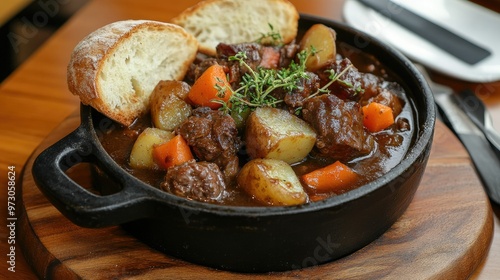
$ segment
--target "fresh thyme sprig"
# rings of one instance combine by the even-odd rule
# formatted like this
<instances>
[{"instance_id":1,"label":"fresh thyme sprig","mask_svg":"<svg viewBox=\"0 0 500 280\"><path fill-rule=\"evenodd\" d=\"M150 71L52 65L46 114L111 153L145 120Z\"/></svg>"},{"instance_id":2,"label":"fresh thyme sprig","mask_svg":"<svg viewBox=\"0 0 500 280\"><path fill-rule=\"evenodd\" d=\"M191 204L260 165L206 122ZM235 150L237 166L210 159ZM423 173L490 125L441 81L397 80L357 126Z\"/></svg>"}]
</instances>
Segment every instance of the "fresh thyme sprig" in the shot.
<instances>
[{"instance_id":1,"label":"fresh thyme sprig","mask_svg":"<svg viewBox=\"0 0 500 280\"><path fill-rule=\"evenodd\" d=\"M220 100L213 100L222 104L221 110L227 113L235 113L239 114L244 111L253 110L258 107L275 107L285 100L275 98L271 93L276 90L280 89L287 93L290 93L299 88L302 79L310 79L305 66L307 58L317 50L313 49L300 51L297 55L298 62L292 61L288 68L282 68L278 70L262 68L252 69L246 62L247 57L245 52L239 52L235 55L228 58L231 61L235 61L239 63L240 67L244 67L247 71L243 76L238 88L234 90L230 87L231 96L228 103ZM305 98L305 100L312 98L320 94L330 94L329 88L334 82L339 82L349 87L354 86L345 80L339 79L354 65L350 64L339 73L332 69L326 70L329 74L329 82L324 85L311 95ZM219 97L223 97L227 89L226 87L217 84L217 89L219 93ZM296 113L300 114L301 108L297 108Z\"/></svg>"},{"instance_id":2,"label":"fresh thyme sprig","mask_svg":"<svg viewBox=\"0 0 500 280\"><path fill-rule=\"evenodd\" d=\"M322 87L320 88L314 93L304 98L303 102L316 96L320 94L329 94L330 92L329 87L335 82L340 82L348 86L350 85L350 83L340 79L340 77L346 73L352 66L353 68L353 64L349 64L348 66L343 69L340 73L335 73L337 72L333 69L329 69L324 71L328 73L329 73L329 82ZM299 116L302 110L302 107L296 107L294 113ZM352 85L349 87L353 87Z\"/></svg>"},{"instance_id":3,"label":"fresh thyme sprig","mask_svg":"<svg viewBox=\"0 0 500 280\"><path fill-rule=\"evenodd\" d=\"M283 39L281 35L278 31L275 31L273 25L269 23L268 24L270 31L267 33L262 33L260 38L259 38L254 42L265 45L270 45L281 46L284 44Z\"/></svg>"},{"instance_id":4,"label":"fresh thyme sprig","mask_svg":"<svg viewBox=\"0 0 500 280\"><path fill-rule=\"evenodd\" d=\"M253 109L260 107L274 107L283 101L270 94L277 89L282 89L288 93L298 88L300 79L309 78L305 68L305 62L307 55L305 51L298 53L299 63L292 62L288 68L283 68L278 70L262 68L260 67L255 70L250 67L245 61L247 58L246 53L240 52L233 56L229 57L229 61L235 61L239 63L240 67L244 67L248 72L244 75L240 83L240 87L235 90L230 89L232 94L229 100L230 106L221 101L218 102L223 104L222 110L227 112L234 111L240 113L248 108ZM221 95L225 93L226 88L219 86L217 89Z\"/></svg>"},{"instance_id":5,"label":"fresh thyme sprig","mask_svg":"<svg viewBox=\"0 0 500 280\"><path fill-rule=\"evenodd\" d=\"M331 69L326 70L325 72L329 73L329 82L322 87L320 88L314 93L308 96L304 99L304 101L314 97L321 93L326 93L327 95L331 91L327 89L335 82L338 81L348 86L350 85L350 83L340 79L340 77L346 73L352 66L353 68L353 64L349 64L348 66L343 69L340 73L336 73L335 70ZM349 87L353 87L352 85Z\"/></svg>"}]
</instances>

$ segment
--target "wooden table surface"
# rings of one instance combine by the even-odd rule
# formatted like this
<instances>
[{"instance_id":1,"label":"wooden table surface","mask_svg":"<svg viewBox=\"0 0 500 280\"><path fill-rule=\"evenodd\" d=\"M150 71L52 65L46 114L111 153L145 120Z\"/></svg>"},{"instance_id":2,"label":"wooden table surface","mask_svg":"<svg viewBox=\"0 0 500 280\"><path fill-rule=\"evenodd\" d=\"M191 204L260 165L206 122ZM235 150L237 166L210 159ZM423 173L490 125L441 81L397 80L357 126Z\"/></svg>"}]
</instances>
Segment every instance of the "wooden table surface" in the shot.
<instances>
[{"instance_id":1,"label":"wooden table surface","mask_svg":"<svg viewBox=\"0 0 500 280\"><path fill-rule=\"evenodd\" d=\"M8 243L10 233L7 227L7 201L9 180L7 175L10 167L15 168L16 174L16 183L21 177L22 169L30 155L35 149L65 118L78 109L79 99L68 92L66 84L66 66L73 47L86 35L101 26L114 21L125 19L149 19L167 21L197 0L167 1L143 0L139 1L127 0L112 0L90 2L64 25L45 45L0 85L0 171L4 173L0 178L1 185L0 196L0 235L0 279L36 279L35 275L24 259L19 244L16 244L15 272L9 272L7 263L10 245ZM482 98L492 113L495 127L500 130L500 82L477 84L458 81L435 73L433 77L436 81L447 84L456 89L471 88ZM493 205L495 231L491 247L484 261L472 276L473 279L498 279L500 272L500 207ZM316 0L308 1L292 0L300 12L341 20L343 0ZM496 11L500 11L500 1L476 1ZM54 1L55 5L62 5L58 1ZM16 192L19 196L19 187Z\"/></svg>"}]
</instances>

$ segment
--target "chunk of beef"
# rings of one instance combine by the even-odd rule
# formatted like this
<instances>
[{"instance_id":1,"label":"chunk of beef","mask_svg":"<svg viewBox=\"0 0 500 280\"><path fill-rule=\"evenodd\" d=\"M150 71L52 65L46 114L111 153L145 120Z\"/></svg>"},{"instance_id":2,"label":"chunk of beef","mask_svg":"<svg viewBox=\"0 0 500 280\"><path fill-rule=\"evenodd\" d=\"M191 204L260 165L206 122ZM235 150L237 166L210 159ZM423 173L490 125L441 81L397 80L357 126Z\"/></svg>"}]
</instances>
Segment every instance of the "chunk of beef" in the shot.
<instances>
[{"instance_id":1,"label":"chunk of beef","mask_svg":"<svg viewBox=\"0 0 500 280\"><path fill-rule=\"evenodd\" d=\"M398 116L401 113L404 103L398 96L394 94L390 91L386 89L381 89L380 93L374 97L369 99L369 102L376 102L387 106L391 108L392 108L394 117Z\"/></svg>"},{"instance_id":2,"label":"chunk of beef","mask_svg":"<svg viewBox=\"0 0 500 280\"><path fill-rule=\"evenodd\" d=\"M401 112L404 105L404 101L399 97L399 94L404 94L404 90L398 83L380 80L377 84L376 91L370 94L366 94L360 102L363 104L367 104L370 102L377 102L392 108L394 117L398 116Z\"/></svg>"},{"instance_id":3,"label":"chunk of beef","mask_svg":"<svg viewBox=\"0 0 500 280\"><path fill-rule=\"evenodd\" d=\"M285 103L292 112L297 108L302 107L306 98L313 94L317 92L320 87L320 80L318 76L311 72L307 72L309 78L301 79L297 89L290 92L282 93L282 96L277 96L273 93L278 99L283 99ZM282 92L281 90L277 92Z\"/></svg>"},{"instance_id":4,"label":"chunk of beef","mask_svg":"<svg viewBox=\"0 0 500 280\"><path fill-rule=\"evenodd\" d=\"M207 69L211 66L215 64L217 64L221 65L221 61L215 58L205 58L203 59L190 65L190 67L185 77L185 81L191 84L193 84L205 71Z\"/></svg>"},{"instance_id":5,"label":"chunk of beef","mask_svg":"<svg viewBox=\"0 0 500 280\"><path fill-rule=\"evenodd\" d=\"M290 43L279 48L280 56L279 68L281 68L288 67L290 64L295 58L301 46L294 41Z\"/></svg>"},{"instance_id":6,"label":"chunk of beef","mask_svg":"<svg viewBox=\"0 0 500 280\"><path fill-rule=\"evenodd\" d=\"M207 107L201 107L194 110L192 115L186 121L182 123L176 131L176 133L181 135L192 149L197 158L202 161L207 161L216 163L223 173L227 184L233 181L237 173L239 167L238 158L236 154L241 145L241 141L239 137L235 122L230 116L220 111L214 111Z\"/></svg>"},{"instance_id":7,"label":"chunk of beef","mask_svg":"<svg viewBox=\"0 0 500 280\"><path fill-rule=\"evenodd\" d=\"M164 181L161 184L161 188L166 191L176 195L199 201L210 202L219 201L225 197L225 189L226 187L223 175L219 168L215 163L203 162L197 162L193 160L183 164L168 168Z\"/></svg>"},{"instance_id":8,"label":"chunk of beef","mask_svg":"<svg viewBox=\"0 0 500 280\"><path fill-rule=\"evenodd\" d=\"M256 43L227 44L221 43L216 46L217 58L222 59L227 61L229 57L233 56L240 52L242 52L246 54L245 62L254 70L260 67L271 69L275 69L287 67L295 57L296 54L299 49L299 45L294 42L283 46L269 46Z\"/></svg>"},{"instance_id":9,"label":"chunk of beef","mask_svg":"<svg viewBox=\"0 0 500 280\"><path fill-rule=\"evenodd\" d=\"M276 69L279 66L280 54L278 50L274 48L262 46L256 43L229 44L221 43L216 46L217 57L221 64L228 66L229 82L235 88L239 87L242 77L250 71L247 67L242 66L236 61L229 61L229 57L234 56L240 52L246 53L245 63L252 69L255 70L259 67Z\"/></svg>"},{"instance_id":10,"label":"chunk of beef","mask_svg":"<svg viewBox=\"0 0 500 280\"><path fill-rule=\"evenodd\" d=\"M364 90L361 100L366 100L379 94L380 85L383 83L383 79L378 76L375 75L370 73L363 73L361 77L361 81L360 81Z\"/></svg>"},{"instance_id":11,"label":"chunk of beef","mask_svg":"<svg viewBox=\"0 0 500 280\"><path fill-rule=\"evenodd\" d=\"M317 134L316 148L319 156L348 161L357 157L369 154L374 148L375 143L373 137L364 129L362 112L358 103L351 101L344 101L334 95L324 95L314 97L306 101L302 112L304 118L315 130Z\"/></svg>"},{"instance_id":12,"label":"chunk of beef","mask_svg":"<svg viewBox=\"0 0 500 280\"><path fill-rule=\"evenodd\" d=\"M338 79L332 84L328 88L332 94L333 94L344 100L349 100L358 101L362 97L363 93L362 75L349 59L345 58L331 63L322 68L318 73L321 80L321 86L325 85L331 81L330 74L329 70L333 70L335 74L339 75Z\"/></svg>"},{"instance_id":13,"label":"chunk of beef","mask_svg":"<svg viewBox=\"0 0 500 280\"><path fill-rule=\"evenodd\" d=\"M281 57L281 53L279 48L269 46L265 46L255 43L229 44L220 43L216 48L218 59L228 61L229 57L234 56L239 53L245 53L246 55L245 63L253 70L255 70L260 67L268 69L276 69L282 65L280 65ZM242 76L249 72L249 68L241 66L237 61L229 62L232 69L229 80L240 81Z\"/></svg>"},{"instance_id":14,"label":"chunk of beef","mask_svg":"<svg viewBox=\"0 0 500 280\"><path fill-rule=\"evenodd\" d=\"M227 61L229 57L233 56L240 52L246 53L246 57L245 61L252 69L256 69L259 64L261 60L261 55L260 50L262 46L256 43L249 43L233 44L219 43L216 47L217 58L222 59Z\"/></svg>"}]
</instances>

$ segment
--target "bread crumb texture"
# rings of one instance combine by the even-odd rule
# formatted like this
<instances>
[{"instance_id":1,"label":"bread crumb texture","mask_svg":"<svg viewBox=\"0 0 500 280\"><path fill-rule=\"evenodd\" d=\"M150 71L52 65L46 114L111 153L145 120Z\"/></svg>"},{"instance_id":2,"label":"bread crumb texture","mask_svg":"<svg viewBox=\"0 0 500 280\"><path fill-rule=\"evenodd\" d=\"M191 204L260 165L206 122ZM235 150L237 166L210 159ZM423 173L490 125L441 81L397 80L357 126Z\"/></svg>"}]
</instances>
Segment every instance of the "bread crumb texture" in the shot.
<instances>
[{"instance_id":1,"label":"bread crumb texture","mask_svg":"<svg viewBox=\"0 0 500 280\"><path fill-rule=\"evenodd\" d=\"M148 110L150 94L158 82L162 80L177 80L182 79L195 57L197 49L196 39L179 26L173 24L144 20L127 20L112 23L101 28L90 34L77 45L74 50L68 66L68 85L71 92L80 96L82 103L91 105L109 117L125 125L130 125L134 119Z\"/></svg>"},{"instance_id":2,"label":"bread crumb texture","mask_svg":"<svg viewBox=\"0 0 500 280\"><path fill-rule=\"evenodd\" d=\"M299 15L293 4L285 0L206 0L186 10L171 21L183 27L197 38L200 44L200 51L214 56L217 44L221 42L233 44L240 43L251 42L259 39L262 35L270 32L270 25L281 34L285 43L289 43L296 37L298 26Z\"/></svg>"}]
</instances>

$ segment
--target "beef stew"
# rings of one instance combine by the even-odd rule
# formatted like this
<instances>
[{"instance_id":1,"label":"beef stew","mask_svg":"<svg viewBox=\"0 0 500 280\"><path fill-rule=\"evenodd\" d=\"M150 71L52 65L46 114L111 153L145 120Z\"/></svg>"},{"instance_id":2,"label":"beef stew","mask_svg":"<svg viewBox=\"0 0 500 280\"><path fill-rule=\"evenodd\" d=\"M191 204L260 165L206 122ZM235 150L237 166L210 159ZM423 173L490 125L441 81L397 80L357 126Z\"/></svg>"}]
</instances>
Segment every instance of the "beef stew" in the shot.
<instances>
[{"instance_id":1,"label":"beef stew","mask_svg":"<svg viewBox=\"0 0 500 280\"><path fill-rule=\"evenodd\" d=\"M272 106L287 111L308 123L316 133L314 146L304 159L290 164L298 178L339 161L347 166L357 174L355 182L341 188L329 191L322 191L301 181L302 188L307 195L307 203L347 192L382 176L402 160L411 144L414 133L414 113L413 105L405 94L404 83L391 73L375 58L351 46L338 42L335 59L326 63L318 70L306 72L307 76L301 77L298 84L291 90L280 88L271 92L273 99L283 101ZM121 127L101 136L100 141L105 149L119 165L136 177L153 186L189 199L219 204L241 206L283 205L274 201L262 201L239 186L236 179L241 168L254 158L246 151L245 120L254 109L243 110L235 114L218 109L193 105L191 114L174 130L174 134L180 135L187 141L195 159L182 165L164 170L160 168L132 168L129 163L130 153L139 134L147 128L153 126L150 114L139 119L130 127ZM236 90L251 69L289 69L300 53L300 44L293 43L282 46L269 46L256 43L234 45L220 44L217 48L217 57L200 56L193 64L183 83L191 86L212 65L222 65L231 87ZM362 107L374 101L391 108L395 123L380 131L370 132L363 124L364 117ZM234 61L234 56L245 53L244 61L249 68L242 67L241 61ZM336 81L331 78L332 72L337 74Z\"/></svg>"}]
</instances>

